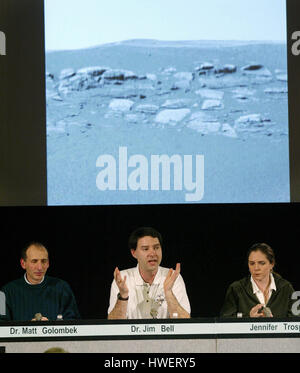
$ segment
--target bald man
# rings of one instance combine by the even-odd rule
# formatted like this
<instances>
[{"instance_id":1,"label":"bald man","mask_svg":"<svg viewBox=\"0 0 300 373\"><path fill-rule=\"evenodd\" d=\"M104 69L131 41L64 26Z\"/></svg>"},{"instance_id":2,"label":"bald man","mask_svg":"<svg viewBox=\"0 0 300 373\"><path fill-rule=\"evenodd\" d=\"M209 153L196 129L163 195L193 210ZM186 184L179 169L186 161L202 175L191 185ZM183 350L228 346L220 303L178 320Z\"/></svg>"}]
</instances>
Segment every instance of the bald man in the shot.
<instances>
[{"instance_id":1,"label":"bald man","mask_svg":"<svg viewBox=\"0 0 300 373\"><path fill-rule=\"evenodd\" d=\"M21 252L20 264L25 271L24 276L5 285L2 289L6 299L6 314L1 316L1 320L14 320L21 321L40 320L45 321L52 320L56 320L58 315L64 319L79 319L80 316L74 295L68 283L60 279L45 275L49 267L49 258L48 251L45 246L38 242L33 242L26 246Z\"/></svg>"}]
</instances>

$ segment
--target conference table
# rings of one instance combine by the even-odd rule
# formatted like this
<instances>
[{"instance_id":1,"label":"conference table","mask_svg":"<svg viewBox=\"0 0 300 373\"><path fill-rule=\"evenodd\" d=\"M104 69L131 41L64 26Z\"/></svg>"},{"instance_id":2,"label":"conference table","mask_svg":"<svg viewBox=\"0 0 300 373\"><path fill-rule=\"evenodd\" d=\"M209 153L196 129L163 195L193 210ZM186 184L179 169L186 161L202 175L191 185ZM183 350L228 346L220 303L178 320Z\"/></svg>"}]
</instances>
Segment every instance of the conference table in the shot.
<instances>
[{"instance_id":1,"label":"conference table","mask_svg":"<svg viewBox=\"0 0 300 373\"><path fill-rule=\"evenodd\" d=\"M60 347L71 353L104 353L108 354L129 353L173 354L230 353L300 353L300 318L292 318L283 319L271 318L252 319L248 318L211 318L130 320L78 320L15 322L0 322L0 351L8 353L41 353L52 347Z\"/></svg>"}]
</instances>

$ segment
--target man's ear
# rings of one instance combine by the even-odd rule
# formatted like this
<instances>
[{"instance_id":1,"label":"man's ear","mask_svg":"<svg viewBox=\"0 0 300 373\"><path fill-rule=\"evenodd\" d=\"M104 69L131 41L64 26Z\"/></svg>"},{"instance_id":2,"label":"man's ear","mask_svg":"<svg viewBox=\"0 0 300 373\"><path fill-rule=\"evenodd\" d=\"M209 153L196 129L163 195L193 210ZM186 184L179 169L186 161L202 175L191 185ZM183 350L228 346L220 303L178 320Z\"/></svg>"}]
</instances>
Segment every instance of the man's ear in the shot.
<instances>
[{"instance_id":1,"label":"man's ear","mask_svg":"<svg viewBox=\"0 0 300 373\"><path fill-rule=\"evenodd\" d=\"M135 255L136 251L137 250L131 249L130 248L131 253L134 258L136 258L136 253Z\"/></svg>"},{"instance_id":2,"label":"man's ear","mask_svg":"<svg viewBox=\"0 0 300 373\"><path fill-rule=\"evenodd\" d=\"M20 260L20 264L23 269L26 269L25 261L22 257Z\"/></svg>"}]
</instances>

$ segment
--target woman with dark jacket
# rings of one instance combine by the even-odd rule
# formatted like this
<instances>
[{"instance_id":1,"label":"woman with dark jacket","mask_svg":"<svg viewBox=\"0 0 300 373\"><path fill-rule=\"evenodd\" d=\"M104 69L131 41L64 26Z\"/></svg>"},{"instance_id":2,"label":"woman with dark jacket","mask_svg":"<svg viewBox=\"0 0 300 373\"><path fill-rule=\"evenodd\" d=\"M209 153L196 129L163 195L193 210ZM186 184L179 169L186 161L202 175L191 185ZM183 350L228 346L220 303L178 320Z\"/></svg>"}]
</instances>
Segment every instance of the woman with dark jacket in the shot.
<instances>
[{"instance_id":1,"label":"woman with dark jacket","mask_svg":"<svg viewBox=\"0 0 300 373\"><path fill-rule=\"evenodd\" d=\"M230 285L226 293L225 300L221 312L221 317L283 317L293 316L292 309L293 300L292 299L293 287L290 282L284 279L279 275L273 272L273 268L275 264L275 258L274 253L271 247L264 243L253 244L249 250L247 255L250 274L249 276L234 282Z\"/></svg>"}]
</instances>

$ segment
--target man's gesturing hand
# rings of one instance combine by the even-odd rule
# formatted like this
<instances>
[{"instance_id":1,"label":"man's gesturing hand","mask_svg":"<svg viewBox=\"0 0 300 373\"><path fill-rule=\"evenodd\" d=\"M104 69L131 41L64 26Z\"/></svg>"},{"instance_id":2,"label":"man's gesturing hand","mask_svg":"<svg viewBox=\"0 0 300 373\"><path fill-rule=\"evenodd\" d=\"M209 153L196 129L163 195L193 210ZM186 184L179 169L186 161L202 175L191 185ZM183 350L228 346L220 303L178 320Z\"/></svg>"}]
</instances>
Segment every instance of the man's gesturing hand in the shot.
<instances>
[{"instance_id":1,"label":"man's gesturing hand","mask_svg":"<svg viewBox=\"0 0 300 373\"><path fill-rule=\"evenodd\" d=\"M164 290L165 294L166 294L171 291L172 291L173 286L180 272L180 263L177 263L176 265L176 269L174 270L171 268L170 268L168 273L164 282Z\"/></svg>"},{"instance_id":2,"label":"man's gesturing hand","mask_svg":"<svg viewBox=\"0 0 300 373\"><path fill-rule=\"evenodd\" d=\"M119 289L119 292L122 298L127 298L129 293L128 286L127 288L126 281L126 275L122 280L122 277L118 268L117 266L114 271L114 278L117 285Z\"/></svg>"}]
</instances>

